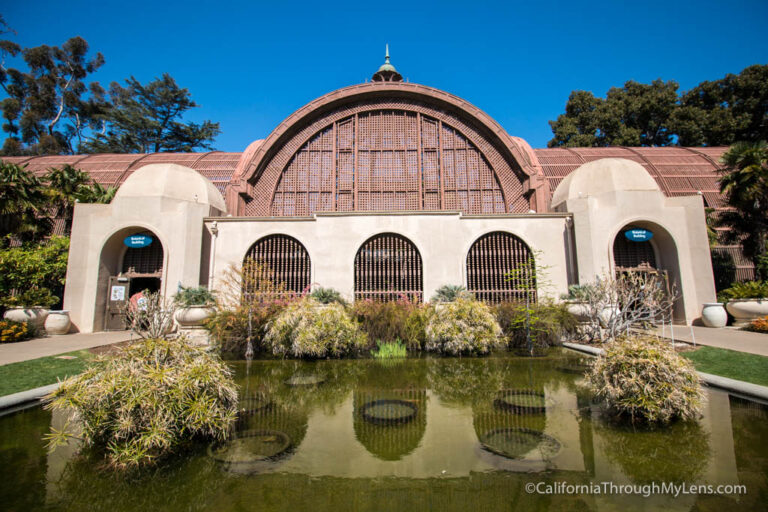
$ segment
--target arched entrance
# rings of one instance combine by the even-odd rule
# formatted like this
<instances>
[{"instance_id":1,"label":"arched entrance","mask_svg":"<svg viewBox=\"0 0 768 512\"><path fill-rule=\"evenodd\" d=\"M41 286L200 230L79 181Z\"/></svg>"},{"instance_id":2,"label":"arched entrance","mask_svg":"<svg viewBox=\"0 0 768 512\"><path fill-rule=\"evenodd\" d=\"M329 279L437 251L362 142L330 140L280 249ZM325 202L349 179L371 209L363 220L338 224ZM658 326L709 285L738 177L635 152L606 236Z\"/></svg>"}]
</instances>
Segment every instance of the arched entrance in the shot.
<instances>
[{"instance_id":1,"label":"arched entrance","mask_svg":"<svg viewBox=\"0 0 768 512\"><path fill-rule=\"evenodd\" d=\"M122 229L112 235L104 245L100 257L100 262L97 299L94 324L94 330L121 330L127 328L123 320L123 309L132 296L142 291L157 292L164 292L163 281L166 255L161 241L155 233L145 228L136 226Z\"/></svg>"},{"instance_id":2,"label":"arched entrance","mask_svg":"<svg viewBox=\"0 0 768 512\"><path fill-rule=\"evenodd\" d=\"M614 272L617 276L629 272L652 273L658 274L664 278L670 291L675 291L678 297L674 304L673 315L674 320L684 320L684 312L677 246L674 240L667 230L657 224L646 221L636 221L623 226L614 237L612 252Z\"/></svg>"},{"instance_id":3,"label":"arched entrance","mask_svg":"<svg viewBox=\"0 0 768 512\"><path fill-rule=\"evenodd\" d=\"M474 242L467 255L467 289L479 300L494 303L505 301L525 301L527 296L531 302L536 302L536 292L535 265L533 255L527 244L513 234L497 231L484 235Z\"/></svg>"},{"instance_id":4,"label":"arched entrance","mask_svg":"<svg viewBox=\"0 0 768 512\"><path fill-rule=\"evenodd\" d=\"M423 276L422 259L418 250L412 242L403 236L392 233L383 233L370 238L361 246L356 255L354 263L354 284L355 300L370 299L381 301L388 301L406 298L413 301L423 301Z\"/></svg>"},{"instance_id":5,"label":"arched entrance","mask_svg":"<svg viewBox=\"0 0 768 512\"><path fill-rule=\"evenodd\" d=\"M275 291L279 293L302 293L308 290L311 282L311 261L308 253L304 245L294 238L287 235L276 234L264 237L255 242L248 251L244 259L243 270L243 277L244 293L250 293L268 291ZM269 290L265 290L262 285L266 279L270 282Z\"/></svg>"}]
</instances>

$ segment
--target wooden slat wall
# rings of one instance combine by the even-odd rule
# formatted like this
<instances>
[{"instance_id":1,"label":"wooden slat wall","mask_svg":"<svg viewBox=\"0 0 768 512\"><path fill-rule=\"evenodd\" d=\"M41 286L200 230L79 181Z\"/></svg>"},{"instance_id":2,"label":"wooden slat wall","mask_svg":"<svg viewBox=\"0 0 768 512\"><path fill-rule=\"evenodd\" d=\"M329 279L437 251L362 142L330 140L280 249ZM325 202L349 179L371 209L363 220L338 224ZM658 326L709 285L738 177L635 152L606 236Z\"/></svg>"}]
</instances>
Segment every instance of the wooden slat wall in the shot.
<instances>
[{"instance_id":1,"label":"wooden slat wall","mask_svg":"<svg viewBox=\"0 0 768 512\"><path fill-rule=\"evenodd\" d=\"M354 278L355 300L370 299L381 301L404 299L415 301L423 301L423 273L421 256L415 246L408 240L402 236L390 233L374 236L364 243L356 255L354 269Z\"/></svg>"},{"instance_id":2,"label":"wooden slat wall","mask_svg":"<svg viewBox=\"0 0 768 512\"><path fill-rule=\"evenodd\" d=\"M526 244L516 236L506 232L493 232L485 235L476 241L470 249L467 259L467 289L474 294L477 299L488 302L495 303L506 301L524 301L527 293L531 302L536 302L536 284L532 253ZM519 270L512 279L508 279L508 274L515 269Z\"/></svg>"}]
</instances>

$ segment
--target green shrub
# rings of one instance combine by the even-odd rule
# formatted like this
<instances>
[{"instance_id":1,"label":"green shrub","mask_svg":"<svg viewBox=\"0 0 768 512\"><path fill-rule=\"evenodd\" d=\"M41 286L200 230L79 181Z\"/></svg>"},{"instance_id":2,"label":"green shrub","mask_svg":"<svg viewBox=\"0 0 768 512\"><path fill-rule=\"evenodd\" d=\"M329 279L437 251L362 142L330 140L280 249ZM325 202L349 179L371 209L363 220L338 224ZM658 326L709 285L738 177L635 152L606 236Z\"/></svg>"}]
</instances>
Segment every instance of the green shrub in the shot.
<instances>
[{"instance_id":1,"label":"green shrub","mask_svg":"<svg viewBox=\"0 0 768 512\"><path fill-rule=\"evenodd\" d=\"M578 320L569 312L565 304L542 302L527 306L523 303L511 302L502 302L493 307L494 313L509 347L514 348L522 348L527 347L528 340L526 335L530 334L532 343L535 348L543 348L559 344L563 336L570 333L575 333L579 325Z\"/></svg>"},{"instance_id":2,"label":"green shrub","mask_svg":"<svg viewBox=\"0 0 768 512\"><path fill-rule=\"evenodd\" d=\"M17 322L9 320L0 320L0 343L10 343L23 341L32 337L33 333L28 327L27 322Z\"/></svg>"},{"instance_id":3,"label":"green shrub","mask_svg":"<svg viewBox=\"0 0 768 512\"><path fill-rule=\"evenodd\" d=\"M674 352L668 344L650 336L637 336L619 340L607 346L604 355L598 357L587 376L588 386L597 398L604 401L611 412L620 417L626 417L632 422L665 424L675 419L695 419L700 414L703 396L698 375L692 363Z\"/></svg>"},{"instance_id":4,"label":"green shrub","mask_svg":"<svg viewBox=\"0 0 768 512\"><path fill-rule=\"evenodd\" d=\"M3 305L7 307L26 306L42 306L47 307L57 302L59 297L63 295L67 267L69 244L69 238L54 236L45 242L24 244L23 246L0 249L0 297ZM11 296L25 291L42 294L38 296L28 295L22 299L26 304L20 304L21 298L16 302L8 301ZM43 299L47 304L40 303Z\"/></svg>"},{"instance_id":5,"label":"green shrub","mask_svg":"<svg viewBox=\"0 0 768 512\"><path fill-rule=\"evenodd\" d=\"M348 315L344 307L337 303L321 305L311 298L305 298L290 304L269 323L264 341L265 345L275 354L304 358L342 357L355 354L367 346L367 338L357 322Z\"/></svg>"},{"instance_id":6,"label":"green shrub","mask_svg":"<svg viewBox=\"0 0 768 512\"><path fill-rule=\"evenodd\" d=\"M466 287L459 285L444 285L437 289L435 293L430 300L434 303L437 302L452 302L460 298L470 299L474 296L464 288Z\"/></svg>"},{"instance_id":7,"label":"green shrub","mask_svg":"<svg viewBox=\"0 0 768 512\"><path fill-rule=\"evenodd\" d=\"M215 305L216 301L214 294L205 287L201 286L199 287L181 287L180 291L176 295L174 299L177 305L183 307Z\"/></svg>"},{"instance_id":8,"label":"green shrub","mask_svg":"<svg viewBox=\"0 0 768 512\"><path fill-rule=\"evenodd\" d=\"M728 300L751 299L768 298L768 281L747 281L749 282L738 283L734 283L728 288L721 292L719 298L723 302L727 302Z\"/></svg>"},{"instance_id":9,"label":"green shrub","mask_svg":"<svg viewBox=\"0 0 768 512\"><path fill-rule=\"evenodd\" d=\"M406 345L399 340L392 342L383 343L380 341L377 342L378 349L372 352L372 356L377 359L386 359L403 358L407 357L407 352Z\"/></svg>"},{"instance_id":10,"label":"green shrub","mask_svg":"<svg viewBox=\"0 0 768 512\"><path fill-rule=\"evenodd\" d=\"M369 340L379 340L384 343L392 343L401 339L409 349L419 349L424 345L426 321L430 307L406 300L401 300L385 302L381 302L370 300L361 300L355 302L352 309L354 316L361 324L363 330L367 333Z\"/></svg>"},{"instance_id":11,"label":"green shrub","mask_svg":"<svg viewBox=\"0 0 768 512\"><path fill-rule=\"evenodd\" d=\"M285 308L287 303L283 301L269 301L239 305L231 309L219 309L208 319L204 325L211 335L212 340L220 352L225 353L237 354L241 356L245 353L249 334L249 322L250 324L250 334L254 350L264 350L264 339L267 324L273 320L275 316Z\"/></svg>"},{"instance_id":12,"label":"green shrub","mask_svg":"<svg viewBox=\"0 0 768 512\"><path fill-rule=\"evenodd\" d=\"M312 291L310 295L313 299L322 304L329 304L335 302L346 306L346 302L341 295L337 290L330 288L326 288L320 287Z\"/></svg>"},{"instance_id":13,"label":"green shrub","mask_svg":"<svg viewBox=\"0 0 768 512\"><path fill-rule=\"evenodd\" d=\"M485 354L498 344L498 338L501 334L501 329L488 306L481 302L460 297L457 301L438 306L429 318L426 328L426 350L454 355L465 354Z\"/></svg>"},{"instance_id":14,"label":"green shrub","mask_svg":"<svg viewBox=\"0 0 768 512\"><path fill-rule=\"evenodd\" d=\"M221 440L226 438L236 418L237 406L237 389L230 370L218 357L198 347L191 346L183 338L174 340L148 339L133 343L115 354L96 358L81 375L65 380L60 387L46 398L46 408L70 413L80 429L84 446L104 455L112 467L121 469L149 464L181 448L193 440ZM47 438L51 447L66 443L71 436L65 428L59 431L52 428Z\"/></svg>"},{"instance_id":15,"label":"green shrub","mask_svg":"<svg viewBox=\"0 0 768 512\"><path fill-rule=\"evenodd\" d=\"M49 289L45 288L32 288L25 289L20 293L3 297L0 301L0 305L8 308L23 307L33 307L38 306L47 308L58 302L59 298L53 295Z\"/></svg>"}]
</instances>

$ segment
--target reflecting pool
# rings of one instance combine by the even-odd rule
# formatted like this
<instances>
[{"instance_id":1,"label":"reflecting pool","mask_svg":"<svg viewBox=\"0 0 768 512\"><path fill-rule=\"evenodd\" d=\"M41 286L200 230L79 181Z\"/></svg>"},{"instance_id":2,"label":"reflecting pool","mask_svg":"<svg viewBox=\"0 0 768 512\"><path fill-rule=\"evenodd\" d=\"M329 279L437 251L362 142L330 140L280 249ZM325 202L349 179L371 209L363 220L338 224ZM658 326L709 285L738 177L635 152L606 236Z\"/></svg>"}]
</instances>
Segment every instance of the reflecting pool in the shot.
<instances>
[{"instance_id":1,"label":"reflecting pool","mask_svg":"<svg viewBox=\"0 0 768 512\"><path fill-rule=\"evenodd\" d=\"M51 426L60 427L64 419L37 407L0 417L0 510L147 511L176 510L245 511L440 510L688 510L765 510L768 496L768 407L709 389L702 417L697 422L676 424L662 430L635 429L613 425L580 385L585 360L575 353L557 349L546 357L524 358L502 353L485 358L418 358L396 361L359 360L306 362L265 360L233 362L242 396L236 435L224 445L195 446L187 453L138 476L114 475L92 460L75 456L75 446L47 453L40 438ZM654 483L744 485L747 494L665 493L642 496ZM617 486L635 485L641 494L610 494ZM569 486L590 486L591 493L568 493Z\"/></svg>"}]
</instances>

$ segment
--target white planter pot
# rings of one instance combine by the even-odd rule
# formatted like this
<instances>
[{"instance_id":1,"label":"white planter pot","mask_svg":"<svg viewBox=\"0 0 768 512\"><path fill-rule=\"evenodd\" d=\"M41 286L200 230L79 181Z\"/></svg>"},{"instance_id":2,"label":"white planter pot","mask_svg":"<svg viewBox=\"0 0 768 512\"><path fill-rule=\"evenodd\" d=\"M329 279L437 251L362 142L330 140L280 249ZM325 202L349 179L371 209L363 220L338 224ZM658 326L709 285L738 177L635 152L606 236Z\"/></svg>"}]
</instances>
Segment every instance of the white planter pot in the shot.
<instances>
[{"instance_id":1,"label":"white planter pot","mask_svg":"<svg viewBox=\"0 0 768 512\"><path fill-rule=\"evenodd\" d=\"M3 315L4 319L19 322L26 322L31 326L38 329L42 329L49 311L41 307L32 307L30 308L12 308L6 311Z\"/></svg>"},{"instance_id":2,"label":"white planter pot","mask_svg":"<svg viewBox=\"0 0 768 512\"><path fill-rule=\"evenodd\" d=\"M620 315L621 311L618 306L605 306L601 311L598 318L600 325L604 329L608 327L612 319L616 319Z\"/></svg>"},{"instance_id":3,"label":"white planter pot","mask_svg":"<svg viewBox=\"0 0 768 512\"><path fill-rule=\"evenodd\" d=\"M706 327L715 328L721 328L726 326L727 322L727 313L722 303L704 303L701 316L702 322Z\"/></svg>"},{"instance_id":4,"label":"white planter pot","mask_svg":"<svg viewBox=\"0 0 768 512\"><path fill-rule=\"evenodd\" d=\"M739 299L729 301L726 305L727 310L734 318L734 326L739 327L743 327L748 325L754 319L768 315L768 298L761 298L759 299Z\"/></svg>"},{"instance_id":5,"label":"white planter pot","mask_svg":"<svg viewBox=\"0 0 768 512\"><path fill-rule=\"evenodd\" d=\"M214 314L215 310L213 306L191 306L177 309L173 317L182 328L202 328L204 322Z\"/></svg>"},{"instance_id":6,"label":"white planter pot","mask_svg":"<svg viewBox=\"0 0 768 512\"><path fill-rule=\"evenodd\" d=\"M69 316L69 311L49 311L49 312L44 324L46 332L52 335L61 335L68 334L71 326L71 320Z\"/></svg>"},{"instance_id":7,"label":"white planter pot","mask_svg":"<svg viewBox=\"0 0 768 512\"><path fill-rule=\"evenodd\" d=\"M590 313L588 304L584 302L576 301L567 301L566 304L567 304L566 308L568 312L572 314L581 323L588 323L590 320Z\"/></svg>"}]
</instances>

